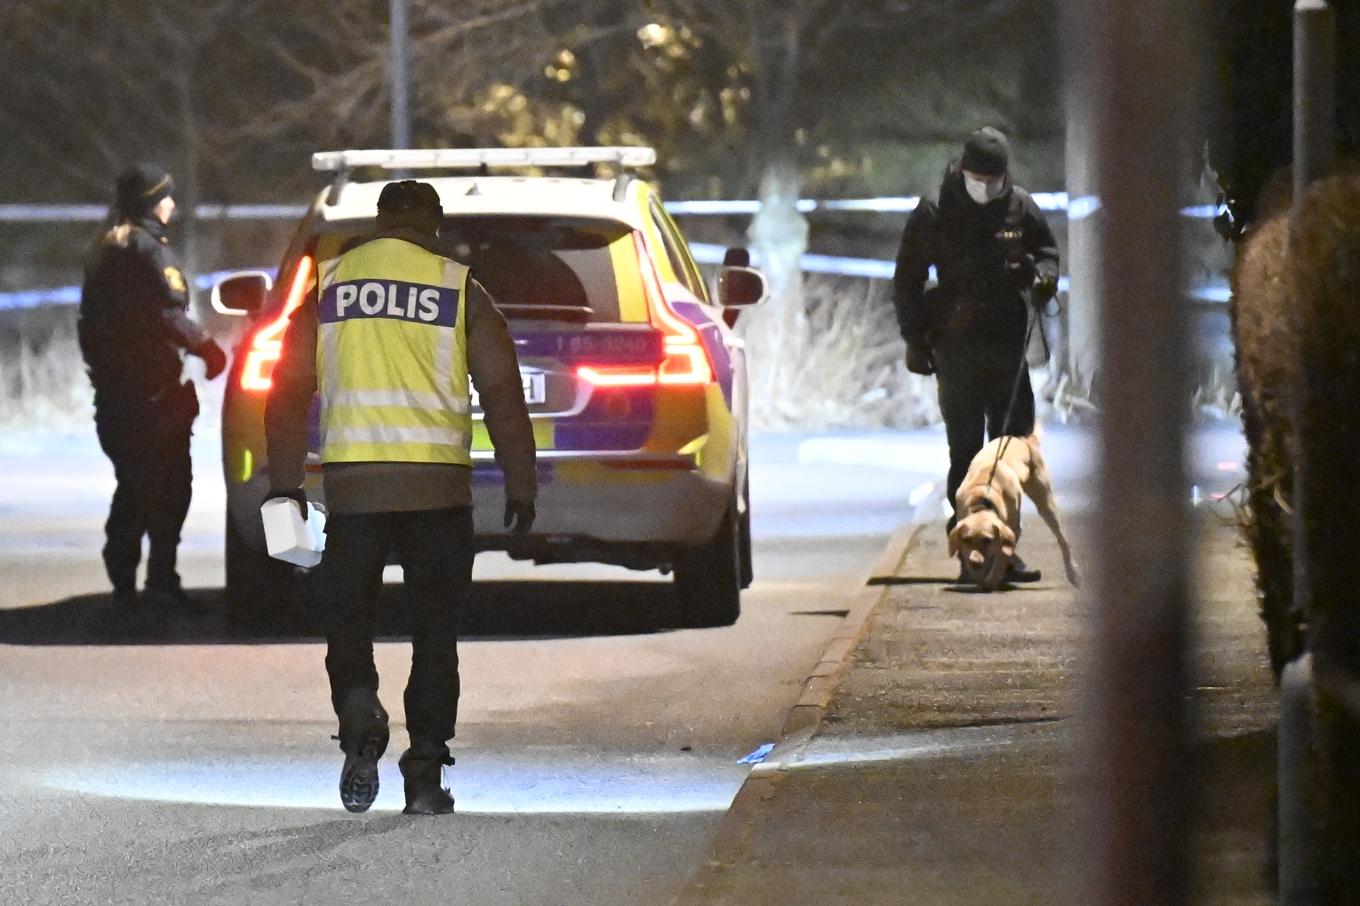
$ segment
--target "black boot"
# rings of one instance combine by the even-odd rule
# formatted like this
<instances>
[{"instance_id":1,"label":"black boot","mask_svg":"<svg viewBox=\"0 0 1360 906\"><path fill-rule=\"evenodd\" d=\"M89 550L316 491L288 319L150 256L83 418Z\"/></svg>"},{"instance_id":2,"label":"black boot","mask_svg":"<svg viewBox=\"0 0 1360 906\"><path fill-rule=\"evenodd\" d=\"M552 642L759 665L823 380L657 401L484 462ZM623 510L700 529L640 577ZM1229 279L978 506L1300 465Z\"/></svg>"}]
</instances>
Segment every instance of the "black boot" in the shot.
<instances>
[{"instance_id":1,"label":"black boot","mask_svg":"<svg viewBox=\"0 0 1360 906\"><path fill-rule=\"evenodd\" d=\"M450 814L454 812L454 799L447 788L443 787L443 766L455 764L444 745L435 749L413 747L402 755L399 763L403 776L406 805L402 813L410 815L435 815Z\"/></svg>"},{"instance_id":2,"label":"black boot","mask_svg":"<svg viewBox=\"0 0 1360 906\"><path fill-rule=\"evenodd\" d=\"M353 813L360 813L368 810L377 797L379 789L378 761L385 752L389 739L388 716L372 689L353 689L348 695L340 716L339 745L346 756L339 783L340 798L345 809Z\"/></svg>"},{"instance_id":3,"label":"black boot","mask_svg":"<svg viewBox=\"0 0 1360 906\"><path fill-rule=\"evenodd\" d=\"M205 612L205 607L187 593L177 580L173 582L147 582L143 592L143 599L149 608L162 614L176 614L197 615Z\"/></svg>"},{"instance_id":4,"label":"black boot","mask_svg":"<svg viewBox=\"0 0 1360 906\"><path fill-rule=\"evenodd\" d=\"M108 599L108 613L115 619L127 617L139 608L140 599L134 586L119 586L114 588Z\"/></svg>"},{"instance_id":5,"label":"black boot","mask_svg":"<svg viewBox=\"0 0 1360 906\"><path fill-rule=\"evenodd\" d=\"M1042 575L1041 570L1029 568L1017 554L1012 559L1008 566L1004 581L1013 584L1033 583L1041 581Z\"/></svg>"}]
</instances>

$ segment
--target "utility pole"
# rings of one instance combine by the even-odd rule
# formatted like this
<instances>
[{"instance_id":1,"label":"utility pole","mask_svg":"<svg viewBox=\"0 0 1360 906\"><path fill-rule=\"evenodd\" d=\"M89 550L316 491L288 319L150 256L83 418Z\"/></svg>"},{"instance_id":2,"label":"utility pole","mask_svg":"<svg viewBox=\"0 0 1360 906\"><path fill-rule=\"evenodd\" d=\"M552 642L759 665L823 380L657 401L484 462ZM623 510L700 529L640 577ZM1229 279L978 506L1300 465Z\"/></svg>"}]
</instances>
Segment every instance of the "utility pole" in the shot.
<instances>
[{"instance_id":1,"label":"utility pole","mask_svg":"<svg viewBox=\"0 0 1360 906\"><path fill-rule=\"evenodd\" d=\"M1326 0L1297 0L1294 7L1293 100L1294 107L1293 158L1294 201L1297 206L1308 184L1328 174L1334 155L1335 107L1336 31L1335 13Z\"/></svg>"},{"instance_id":2,"label":"utility pole","mask_svg":"<svg viewBox=\"0 0 1360 906\"><path fill-rule=\"evenodd\" d=\"M1188 74L1194 73L1192 5L1178 0L1068 0L1068 47L1083 85L1093 204L1100 208L1102 239L1094 247L1102 410L1099 444L1097 512L1102 513L1093 596L1089 599L1093 629L1085 696L1084 782L1089 803L1080 841L1090 888L1081 901L1102 906L1180 906L1188 901L1192 760L1188 667L1191 526L1184 437L1190 394L1179 212L1193 129Z\"/></svg>"},{"instance_id":3,"label":"utility pole","mask_svg":"<svg viewBox=\"0 0 1360 906\"><path fill-rule=\"evenodd\" d=\"M1355 878L1354 870L1327 864L1336 857L1335 842L1324 842L1323 824L1345 824L1352 835L1356 824L1348 815L1341 823L1329 814L1354 802L1334 794L1320 805L1315 787L1330 782L1336 791L1346 787L1335 775L1319 782L1329 761L1332 771L1347 771L1344 759L1337 759L1336 723L1318 719L1319 706L1340 690L1328 686L1354 683L1354 674L1344 662L1353 642L1354 620L1336 618L1347 593L1337 595L1336 570L1315 560L1316 532L1309 532L1309 522L1325 525L1338 506L1310 486L1318 485L1318 461L1336 450L1321 449L1318 440L1302 441L1308 414L1328 399L1335 373L1322 361L1299 364L1304 383L1297 391L1294 429L1300 436L1294 499L1294 603L1309 620L1308 651L1285 667L1281 680L1277 762L1278 804L1278 902L1283 906L1314 906L1327 900L1324 888L1336 886L1339 877ZM1328 174L1334 156L1336 40L1335 13L1325 0L1296 0L1293 21L1293 136L1292 157L1294 232L1300 233L1304 195L1310 184ZM1301 356L1315 338L1307 335L1319 329L1318 318L1302 317ZM1297 313L1309 310L1317 301L1306 297L1306 287L1290 300ZM1318 586L1325 597L1330 589L1333 600L1312 600ZM1321 569L1320 583L1309 573ZM1332 759L1321 757L1325 750L1332 750ZM1320 498L1328 501L1316 511ZM1347 524L1336 519L1331 526Z\"/></svg>"},{"instance_id":4,"label":"utility pole","mask_svg":"<svg viewBox=\"0 0 1360 906\"><path fill-rule=\"evenodd\" d=\"M410 90L408 0L390 0L391 59L390 63L391 125L391 148L404 149L411 147L411 129L409 99Z\"/></svg>"}]
</instances>

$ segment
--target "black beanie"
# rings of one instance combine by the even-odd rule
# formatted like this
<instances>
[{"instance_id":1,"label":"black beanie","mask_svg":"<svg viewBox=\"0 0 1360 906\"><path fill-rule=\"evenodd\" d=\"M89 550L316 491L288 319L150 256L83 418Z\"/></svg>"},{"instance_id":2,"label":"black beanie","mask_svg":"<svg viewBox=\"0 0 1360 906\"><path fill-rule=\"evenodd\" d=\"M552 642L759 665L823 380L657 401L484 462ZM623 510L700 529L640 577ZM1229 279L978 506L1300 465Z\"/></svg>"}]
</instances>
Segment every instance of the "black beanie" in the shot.
<instances>
[{"instance_id":1,"label":"black beanie","mask_svg":"<svg viewBox=\"0 0 1360 906\"><path fill-rule=\"evenodd\" d=\"M118 177L116 184L116 208L120 218L137 219L146 217L159 202L174 193L174 182L169 173L155 164L141 163L128 169Z\"/></svg>"},{"instance_id":2,"label":"black beanie","mask_svg":"<svg viewBox=\"0 0 1360 906\"><path fill-rule=\"evenodd\" d=\"M385 185L381 192L377 204L378 212L391 212L442 211L442 203L437 192L431 184L412 180L402 180Z\"/></svg>"},{"instance_id":3,"label":"black beanie","mask_svg":"<svg viewBox=\"0 0 1360 906\"><path fill-rule=\"evenodd\" d=\"M1007 174L1009 163L1009 144L1005 135L995 128L989 126L978 129L966 140L960 166L963 170L989 176L1001 176Z\"/></svg>"},{"instance_id":4,"label":"black beanie","mask_svg":"<svg viewBox=\"0 0 1360 906\"><path fill-rule=\"evenodd\" d=\"M402 180L387 184L380 193L377 205L380 224L384 227L406 226L426 232L431 225L437 229L442 223L443 215L442 201L434 187L430 183L411 180Z\"/></svg>"}]
</instances>

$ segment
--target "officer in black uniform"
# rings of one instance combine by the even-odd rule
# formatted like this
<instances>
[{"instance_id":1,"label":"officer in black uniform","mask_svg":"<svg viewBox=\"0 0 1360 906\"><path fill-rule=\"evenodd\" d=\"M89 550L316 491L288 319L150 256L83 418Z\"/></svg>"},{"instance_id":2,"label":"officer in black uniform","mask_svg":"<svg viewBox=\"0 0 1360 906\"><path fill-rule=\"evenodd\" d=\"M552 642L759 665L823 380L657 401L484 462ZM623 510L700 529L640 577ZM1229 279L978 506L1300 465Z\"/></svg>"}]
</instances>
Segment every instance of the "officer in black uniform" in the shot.
<instances>
[{"instance_id":1,"label":"officer in black uniform","mask_svg":"<svg viewBox=\"0 0 1360 906\"><path fill-rule=\"evenodd\" d=\"M993 127L983 127L967 138L962 157L947 169L936 200L923 199L908 219L897 258L893 292L894 304L907 350L907 367L916 374L937 374L940 406L946 429L950 458L946 494L951 505L972 460L984 445L984 437L1027 436L1034 431L1035 401L1024 357L1030 305L1041 306L1057 293L1058 251L1052 231L1029 193L1010 182L1008 139ZM1041 575L1016 559L1007 581L1037 581ZM939 285L928 293L925 288L930 268L935 266Z\"/></svg>"},{"instance_id":2,"label":"officer in black uniform","mask_svg":"<svg viewBox=\"0 0 1360 906\"><path fill-rule=\"evenodd\" d=\"M162 609L183 608L187 603L176 568L177 547L191 497L190 433L199 408L193 384L181 380L184 351L203 358L209 380L226 368L226 354L188 315L189 291L177 256L168 243L166 228L174 209L172 176L157 166L142 164L125 171L116 182L115 224L95 243L86 268L79 314L79 340L94 391L96 429L102 448L113 464L117 483L108 518L103 558L113 587L112 606L119 613L137 606L136 579L144 534L150 540L144 601Z\"/></svg>"}]
</instances>

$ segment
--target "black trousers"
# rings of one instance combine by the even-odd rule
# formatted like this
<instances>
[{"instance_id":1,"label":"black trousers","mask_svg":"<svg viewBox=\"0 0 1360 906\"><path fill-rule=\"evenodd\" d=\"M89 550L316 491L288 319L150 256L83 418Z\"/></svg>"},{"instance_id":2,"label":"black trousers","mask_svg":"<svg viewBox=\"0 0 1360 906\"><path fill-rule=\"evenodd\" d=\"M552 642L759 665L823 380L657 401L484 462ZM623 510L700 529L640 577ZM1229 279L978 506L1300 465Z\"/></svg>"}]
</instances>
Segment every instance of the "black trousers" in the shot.
<instances>
[{"instance_id":1,"label":"black trousers","mask_svg":"<svg viewBox=\"0 0 1360 906\"><path fill-rule=\"evenodd\" d=\"M378 680L373 653L383 569L394 549L404 572L405 589L412 616L412 665L404 699L407 726L413 749L441 754L448 740L454 736L460 690L457 647L458 619L470 585L474 552L471 508L363 514L334 514L327 519L326 548L319 570L317 592L328 644L326 660L333 705L338 717L347 694L358 688L377 692Z\"/></svg>"},{"instance_id":2,"label":"black trousers","mask_svg":"<svg viewBox=\"0 0 1360 906\"><path fill-rule=\"evenodd\" d=\"M1028 436L1034 431L1035 401L1027 366L1022 363L1023 347L1019 340L1014 343L994 342L950 342L934 349L940 409L945 423L950 459L946 493L951 507L955 506L955 497L973 459L988 440L1003 435ZM1015 402L1008 421L1005 416L1014 390Z\"/></svg>"},{"instance_id":3,"label":"black trousers","mask_svg":"<svg viewBox=\"0 0 1360 906\"><path fill-rule=\"evenodd\" d=\"M177 568L177 549L191 500L192 472L190 454L190 438L197 405L191 385L170 392L173 397L135 405L101 404L96 405L96 430L101 446L114 467L116 486L105 527L106 542L102 552L107 572L115 590L133 591L145 535L149 541L146 587L174 591L181 587Z\"/></svg>"}]
</instances>

